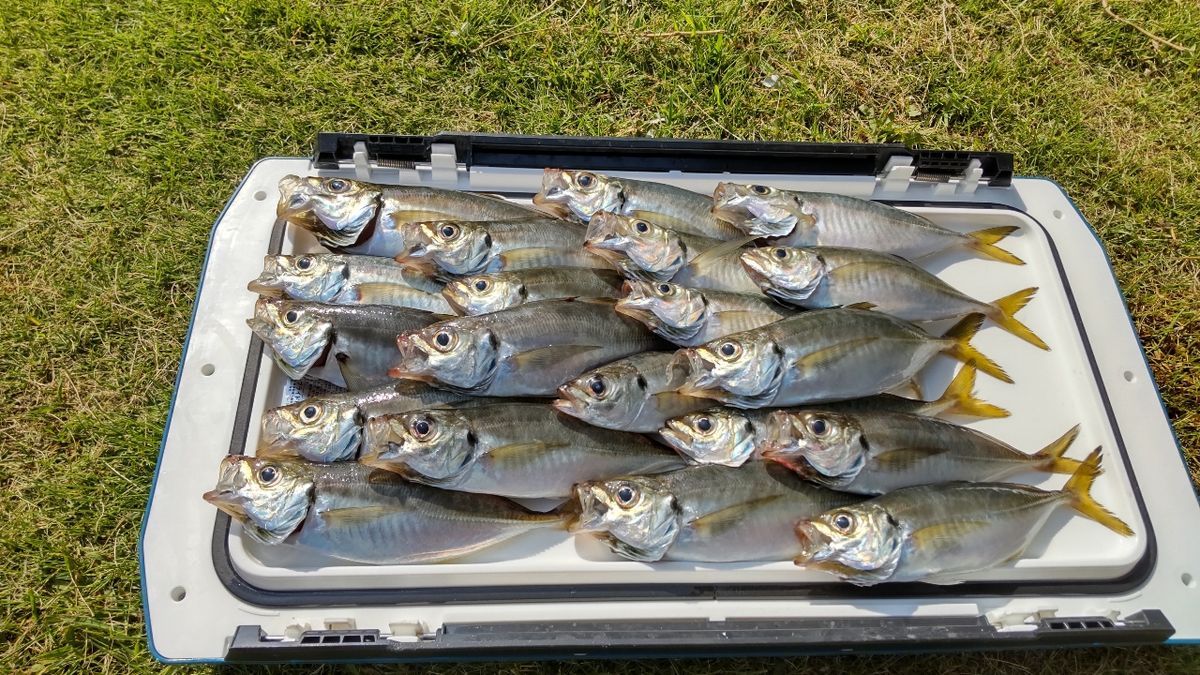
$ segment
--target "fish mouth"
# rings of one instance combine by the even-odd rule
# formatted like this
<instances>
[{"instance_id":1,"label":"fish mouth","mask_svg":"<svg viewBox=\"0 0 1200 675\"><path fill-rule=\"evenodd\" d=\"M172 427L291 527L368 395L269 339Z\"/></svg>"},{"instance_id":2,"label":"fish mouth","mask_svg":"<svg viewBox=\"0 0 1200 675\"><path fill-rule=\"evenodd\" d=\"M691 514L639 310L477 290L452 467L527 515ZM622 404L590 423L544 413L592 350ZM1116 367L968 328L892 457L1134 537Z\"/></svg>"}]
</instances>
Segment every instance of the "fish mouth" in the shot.
<instances>
[{"instance_id":1,"label":"fish mouth","mask_svg":"<svg viewBox=\"0 0 1200 675\"><path fill-rule=\"evenodd\" d=\"M282 297L282 286L274 276L269 277L263 276L251 281L247 285L247 289L251 292L256 293L262 296L273 297Z\"/></svg>"},{"instance_id":2,"label":"fish mouth","mask_svg":"<svg viewBox=\"0 0 1200 675\"><path fill-rule=\"evenodd\" d=\"M309 209L311 202L309 197L296 191L303 186L303 179L296 175L287 175L279 181L278 186L280 197L276 209L277 218L288 219Z\"/></svg>"},{"instance_id":3,"label":"fish mouth","mask_svg":"<svg viewBox=\"0 0 1200 675\"><path fill-rule=\"evenodd\" d=\"M661 439L673 449L689 458L692 457L691 451L690 438L680 427L686 429L686 425L675 420L668 420L667 425L659 429L658 434Z\"/></svg>"},{"instance_id":4,"label":"fish mouth","mask_svg":"<svg viewBox=\"0 0 1200 675\"><path fill-rule=\"evenodd\" d=\"M551 406L560 412L570 416L583 419L583 413L586 408L585 402L576 394L569 389L567 385L563 385L557 390L560 397L550 402Z\"/></svg>"},{"instance_id":5,"label":"fish mouth","mask_svg":"<svg viewBox=\"0 0 1200 675\"><path fill-rule=\"evenodd\" d=\"M742 266L748 274L754 281L759 282L767 278L769 274L764 262L761 258L762 254L756 249L744 252L739 257Z\"/></svg>"},{"instance_id":6,"label":"fish mouth","mask_svg":"<svg viewBox=\"0 0 1200 675\"><path fill-rule=\"evenodd\" d=\"M203 499L231 517L235 519L244 519L246 516L244 508L245 498L234 491L222 489L215 489L205 492L202 496Z\"/></svg>"},{"instance_id":7,"label":"fish mouth","mask_svg":"<svg viewBox=\"0 0 1200 675\"><path fill-rule=\"evenodd\" d=\"M682 349L677 352L671 363L670 368L686 368L691 377L678 390L680 394L705 398L718 398L717 394L711 390L718 384L716 378L712 372L715 364L704 357L700 350L694 349Z\"/></svg>"},{"instance_id":8,"label":"fish mouth","mask_svg":"<svg viewBox=\"0 0 1200 675\"><path fill-rule=\"evenodd\" d=\"M803 566L821 562L820 554L830 542L830 538L823 533L809 519L802 519L795 524L794 533L800 545L800 552L793 560L794 564Z\"/></svg>"},{"instance_id":9,"label":"fish mouth","mask_svg":"<svg viewBox=\"0 0 1200 675\"><path fill-rule=\"evenodd\" d=\"M608 509L603 500L597 498L596 493L597 487L585 484L578 484L573 487L573 500L577 506L577 511L574 511L567 527L567 532L574 533L598 532L605 530L601 526Z\"/></svg>"}]
</instances>

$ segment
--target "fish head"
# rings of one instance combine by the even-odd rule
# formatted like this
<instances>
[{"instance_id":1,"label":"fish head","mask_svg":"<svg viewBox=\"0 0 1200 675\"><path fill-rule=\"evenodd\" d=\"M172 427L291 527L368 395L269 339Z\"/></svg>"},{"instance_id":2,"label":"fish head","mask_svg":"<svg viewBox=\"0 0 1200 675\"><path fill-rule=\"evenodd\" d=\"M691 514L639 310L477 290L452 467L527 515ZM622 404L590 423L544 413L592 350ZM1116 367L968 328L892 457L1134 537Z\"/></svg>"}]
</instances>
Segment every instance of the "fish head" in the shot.
<instances>
[{"instance_id":1,"label":"fish head","mask_svg":"<svg viewBox=\"0 0 1200 675\"><path fill-rule=\"evenodd\" d=\"M312 466L304 462L280 459L231 455L222 459L218 481L214 489L205 493L202 498L241 523L252 538L267 544L279 544L296 529L306 517L312 498L314 479Z\"/></svg>"},{"instance_id":2,"label":"fish head","mask_svg":"<svg viewBox=\"0 0 1200 675\"><path fill-rule=\"evenodd\" d=\"M738 399L752 398L769 400L777 392L785 371L783 350L764 331L752 330L719 338L697 348L680 350L678 358L687 360L691 374L690 381L679 391L687 395L716 398L736 405Z\"/></svg>"},{"instance_id":3,"label":"fish head","mask_svg":"<svg viewBox=\"0 0 1200 675\"><path fill-rule=\"evenodd\" d=\"M407 259L430 259L439 267L452 274L471 274L481 271L487 264L491 256L492 238L484 226L470 221L454 221L442 220L406 224L404 237Z\"/></svg>"},{"instance_id":4,"label":"fish head","mask_svg":"<svg viewBox=\"0 0 1200 675\"><path fill-rule=\"evenodd\" d=\"M776 237L795 233L802 234L817 223L812 206L805 201L801 193L755 184L751 185L723 182L718 184L713 196L714 204L712 211L716 218L730 223L752 236Z\"/></svg>"},{"instance_id":5,"label":"fish head","mask_svg":"<svg viewBox=\"0 0 1200 675\"><path fill-rule=\"evenodd\" d=\"M324 178L287 175L279 183L280 197L277 207L277 217L309 231L324 245L336 248L355 244L366 227L375 220L383 191L378 186L344 178L334 177Z\"/></svg>"},{"instance_id":6,"label":"fish head","mask_svg":"<svg viewBox=\"0 0 1200 675\"><path fill-rule=\"evenodd\" d=\"M801 554L794 560L797 565L829 572L853 583L867 585L888 580L899 566L905 534L901 525L883 506L869 501L857 505L831 510L813 518L800 520L795 527L795 533L801 545Z\"/></svg>"},{"instance_id":7,"label":"fish head","mask_svg":"<svg viewBox=\"0 0 1200 675\"><path fill-rule=\"evenodd\" d=\"M864 467L868 458L869 446L860 426L853 417L827 410L816 409L796 412L776 411L768 415L767 436L762 455L764 459L783 464L805 477L834 488L843 487L854 479Z\"/></svg>"},{"instance_id":8,"label":"fish head","mask_svg":"<svg viewBox=\"0 0 1200 675\"><path fill-rule=\"evenodd\" d=\"M366 421L363 448L359 461L363 464L403 475L417 481L436 485L452 480L467 470L473 460L476 437L471 431L468 421L454 410L429 409L400 414L386 415L372 418Z\"/></svg>"},{"instance_id":9,"label":"fish head","mask_svg":"<svg viewBox=\"0 0 1200 675\"><path fill-rule=\"evenodd\" d=\"M718 464L736 466L741 464L753 454L755 447L755 430L750 419L738 410L726 408L716 408L669 419L659 433L663 440L676 451L700 464Z\"/></svg>"},{"instance_id":10,"label":"fish head","mask_svg":"<svg viewBox=\"0 0 1200 675\"><path fill-rule=\"evenodd\" d=\"M265 256L263 273L248 284L248 289L261 295L277 297L283 295L299 300L314 302L329 302L342 290L350 276L349 265L345 260L332 256L307 254L297 256L283 255Z\"/></svg>"},{"instance_id":11,"label":"fish head","mask_svg":"<svg viewBox=\"0 0 1200 675\"><path fill-rule=\"evenodd\" d=\"M620 184L615 179L587 171L552 169L546 169L543 176L542 190L532 198L534 204L561 216L571 213L586 223L593 215L601 211L619 211L623 203Z\"/></svg>"},{"instance_id":12,"label":"fish head","mask_svg":"<svg viewBox=\"0 0 1200 675\"><path fill-rule=\"evenodd\" d=\"M648 382L642 373L631 363L618 361L585 373L561 386L558 391L559 398L551 404L560 411L594 425L612 428L621 428L639 416L649 397L655 393L648 391Z\"/></svg>"},{"instance_id":13,"label":"fish head","mask_svg":"<svg viewBox=\"0 0 1200 675\"><path fill-rule=\"evenodd\" d=\"M447 283L442 292L446 300L460 315L475 315L493 312L523 304L528 296L528 290L518 276L510 273L500 272L489 274L482 274L455 280Z\"/></svg>"},{"instance_id":14,"label":"fish head","mask_svg":"<svg viewBox=\"0 0 1200 675\"><path fill-rule=\"evenodd\" d=\"M749 249L740 255L741 264L747 273L766 294L789 301L804 301L812 295L826 275L826 267L823 259L813 251L804 248L777 246Z\"/></svg>"},{"instance_id":15,"label":"fish head","mask_svg":"<svg viewBox=\"0 0 1200 675\"><path fill-rule=\"evenodd\" d=\"M591 251L613 263L625 258L648 277L668 279L686 264L686 254L678 237L670 230L640 218L603 211L595 214L588 224L585 246Z\"/></svg>"},{"instance_id":16,"label":"fish head","mask_svg":"<svg viewBox=\"0 0 1200 675\"><path fill-rule=\"evenodd\" d=\"M680 512L673 495L654 477L625 477L615 479L587 482L576 485L574 491L578 515L570 526L572 532L597 532L615 552L626 558L639 561L659 561L674 542L680 530Z\"/></svg>"},{"instance_id":17,"label":"fish head","mask_svg":"<svg viewBox=\"0 0 1200 675\"><path fill-rule=\"evenodd\" d=\"M474 317L464 317L463 320L452 319L400 335L397 342L401 357L399 364L390 371L391 376L429 382L434 381L463 390L470 390L487 386L496 369L498 354L498 344L493 334L485 328L461 322Z\"/></svg>"},{"instance_id":18,"label":"fish head","mask_svg":"<svg viewBox=\"0 0 1200 675\"><path fill-rule=\"evenodd\" d=\"M353 459L361 442L362 414L353 400L346 399L314 397L296 403L267 410L263 415L257 455L262 456L294 456L317 462L329 462Z\"/></svg>"},{"instance_id":19,"label":"fish head","mask_svg":"<svg viewBox=\"0 0 1200 675\"><path fill-rule=\"evenodd\" d=\"M254 317L247 320L247 324L258 337L272 349L275 360L282 370L292 379L301 380L308 371L324 354L333 336L333 324L318 314L310 303L285 299L260 298L256 303Z\"/></svg>"},{"instance_id":20,"label":"fish head","mask_svg":"<svg viewBox=\"0 0 1200 675\"><path fill-rule=\"evenodd\" d=\"M702 331L708 318L708 303L702 291L666 281L645 281L629 280L623 285L624 295L616 304L616 311L636 319L657 334L675 343L688 343Z\"/></svg>"}]
</instances>

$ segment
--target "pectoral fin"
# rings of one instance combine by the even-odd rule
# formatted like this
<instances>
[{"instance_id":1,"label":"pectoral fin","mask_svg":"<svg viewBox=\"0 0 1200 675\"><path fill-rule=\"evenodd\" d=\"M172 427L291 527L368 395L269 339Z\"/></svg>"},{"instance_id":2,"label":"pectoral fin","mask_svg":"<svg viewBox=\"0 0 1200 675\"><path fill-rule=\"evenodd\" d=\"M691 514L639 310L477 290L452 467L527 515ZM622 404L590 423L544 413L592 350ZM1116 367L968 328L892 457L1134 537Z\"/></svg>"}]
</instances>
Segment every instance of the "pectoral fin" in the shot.
<instances>
[{"instance_id":1,"label":"pectoral fin","mask_svg":"<svg viewBox=\"0 0 1200 675\"><path fill-rule=\"evenodd\" d=\"M511 359L518 371L529 369L537 370L553 366L565 361L602 348L596 345L558 345L531 350L516 355Z\"/></svg>"},{"instance_id":2,"label":"pectoral fin","mask_svg":"<svg viewBox=\"0 0 1200 675\"><path fill-rule=\"evenodd\" d=\"M755 237L748 237L726 241L719 245L713 247L702 252L688 263L687 267L697 272L699 272L706 267L715 263L730 254L740 249L747 244L755 240Z\"/></svg>"},{"instance_id":3,"label":"pectoral fin","mask_svg":"<svg viewBox=\"0 0 1200 675\"><path fill-rule=\"evenodd\" d=\"M515 443L497 447L488 451L484 456L489 461L494 464L528 461L531 457L540 454L554 451L569 447L569 443L561 442L530 441L521 443Z\"/></svg>"},{"instance_id":4,"label":"pectoral fin","mask_svg":"<svg viewBox=\"0 0 1200 675\"><path fill-rule=\"evenodd\" d=\"M806 354L795 361L793 365L802 370L816 369L850 356L856 351L880 339L875 337L865 337L844 342Z\"/></svg>"},{"instance_id":5,"label":"pectoral fin","mask_svg":"<svg viewBox=\"0 0 1200 675\"><path fill-rule=\"evenodd\" d=\"M762 508L779 499L780 495L773 495L747 501L707 514L690 522L689 526L700 536L707 538L717 537L731 529L743 524L746 518L756 510Z\"/></svg>"},{"instance_id":6,"label":"pectoral fin","mask_svg":"<svg viewBox=\"0 0 1200 675\"><path fill-rule=\"evenodd\" d=\"M935 550L939 548L945 548L947 542L951 542L955 547L961 547L964 538L982 531L990 527L991 523L987 521L973 521L966 520L934 524L914 531L910 536L914 547L924 550Z\"/></svg>"},{"instance_id":7,"label":"pectoral fin","mask_svg":"<svg viewBox=\"0 0 1200 675\"><path fill-rule=\"evenodd\" d=\"M398 506L391 506L373 505L375 506L347 507L318 511L318 515L324 520L327 526L348 526L376 520L401 510Z\"/></svg>"},{"instance_id":8,"label":"pectoral fin","mask_svg":"<svg viewBox=\"0 0 1200 675\"><path fill-rule=\"evenodd\" d=\"M950 450L943 448L899 448L881 453L870 460L878 470L899 471L906 467L939 455L944 454Z\"/></svg>"}]
</instances>

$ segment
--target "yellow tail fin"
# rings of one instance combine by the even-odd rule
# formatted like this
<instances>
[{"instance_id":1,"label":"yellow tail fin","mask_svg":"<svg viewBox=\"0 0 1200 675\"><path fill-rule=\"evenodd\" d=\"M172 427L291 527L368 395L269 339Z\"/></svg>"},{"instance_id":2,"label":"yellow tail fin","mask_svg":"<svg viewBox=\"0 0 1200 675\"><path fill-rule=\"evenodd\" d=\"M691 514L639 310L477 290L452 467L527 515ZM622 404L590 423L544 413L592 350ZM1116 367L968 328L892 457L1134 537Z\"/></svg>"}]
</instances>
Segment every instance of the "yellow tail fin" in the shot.
<instances>
[{"instance_id":1,"label":"yellow tail fin","mask_svg":"<svg viewBox=\"0 0 1200 675\"><path fill-rule=\"evenodd\" d=\"M1037 287L1030 287L1013 293L998 299L991 303L992 310L987 316L1003 329L1044 350L1050 350L1049 346L1029 328L1015 318L1015 314L1029 302L1037 291Z\"/></svg>"},{"instance_id":2,"label":"yellow tail fin","mask_svg":"<svg viewBox=\"0 0 1200 675\"><path fill-rule=\"evenodd\" d=\"M975 363L979 370L1008 383L1014 382L1010 376L997 364L988 357L973 347L969 342L978 331L984 318L983 314L971 314L961 320L941 337L954 342L943 350L954 358L966 363Z\"/></svg>"},{"instance_id":3,"label":"yellow tail fin","mask_svg":"<svg viewBox=\"0 0 1200 675\"><path fill-rule=\"evenodd\" d=\"M1127 524L1093 499L1090 494L1090 490L1096 477L1103 473L1100 467L1101 459L1101 450L1098 446L1087 457L1067 482L1063 491L1070 495L1072 508L1082 515L1099 523L1123 536L1133 536L1133 531Z\"/></svg>"},{"instance_id":4,"label":"yellow tail fin","mask_svg":"<svg viewBox=\"0 0 1200 675\"><path fill-rule=\"evenodd\" d=\"M969 238L967 246L985 256L1014 265L1025 265L1024 261L1011 253L995 245L995 244L1019 228L1015 226L1002 226L972 232L967 234Z\"/></svg>"},{"instance_id":5,"label":"yellow tail fin","mask_svg":"<svg viewBox=\"0 0 1200 675\"><path fill-rule=\"evenodd\" d=\"M1010 412L1003 408L986 402L976 397L974 391L977 369L973 361L965 364L961 367L939 398L929 403L923 411L927 414L937 414L941 413L982 418L1001 418L1010 416Z\"/></svg>"},{"instance_id":6,"label":"yellow tail fin","mask_svg":"<svg viewBox=\"0 0 1200 675\"><path fill-rule=\"evenodd\" d=\"M1077 437L1081 427L1077 424L1057 439L1032 456L1032 459L1038 461L1040 469L1050 473L1075 474L1082 465L1081 461L1064 457L1066 451Z\"/></svg>"}]
</instances>

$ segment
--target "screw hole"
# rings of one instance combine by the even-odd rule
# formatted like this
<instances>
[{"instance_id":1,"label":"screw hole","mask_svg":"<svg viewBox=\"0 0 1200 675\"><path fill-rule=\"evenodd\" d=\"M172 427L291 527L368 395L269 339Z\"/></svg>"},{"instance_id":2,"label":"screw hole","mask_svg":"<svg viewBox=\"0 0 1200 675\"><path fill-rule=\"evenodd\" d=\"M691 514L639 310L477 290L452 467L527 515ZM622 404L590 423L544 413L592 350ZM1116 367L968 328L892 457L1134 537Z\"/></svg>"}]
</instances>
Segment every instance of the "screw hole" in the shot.
<instances>
[{"instance_id":1,"label":"screw hole","mask_svg":"<svg viewBox=\"0 0 1200 675\"><path fill-rule=\"evenodd\" d=\"M1126 370L1123 374L1123 378L1128 382L1134 382L1134 372Z\"/></svg>"},{"instance_id":2,"label":"screw hole","mask_svg":"<svg viewBox=\"0 0 1200 675\"><path fill-rule=\"evenodd\" d=\"M263 201L267 198L267 194L264 190L259 190L253 194L253 198L258 201Z\"/></svg>"},{"instance_id":3,"label":"screw hole","mask_svg":"<svg viewBox=\"0 0 1200 675\"><path fill-rule=\"evenodd\" d=\"M215 371L215 365L211 364L205 364L201 367L200 372L205 376L211 376Z\"/></svg>"},{"instance_id":4,"label":"screw hole","mask_svg":"<svg viewBox=\"0 0 1200 675\"><path fill-rule=\"evenodd\" d=\"M183 586L178 586L173 588L170 592L170 596L172 600L176 602L180 602L185 599L186 595L186 590Z\"/></svg>"},{"instance_id":5,"label":"screw hole","mask_svg":"<svg viewBox=\"0 0 1200 675\"><path fill-rule=\"evenodd\" d=\"M1184 585L1190 588L1195 588L1197 584L1196 579L1189 573L1183 573L1181 576L1181 580Z\"/></svg>"},{"instance_id":6,"label":"screw hole","mask_svg":"<svg viewBox=\"0 0 1200 675\"><path fill-rule=\"evenodd\" d=\"M1061 219L1065 216L1064 215L1062 211L1057 209L1052 212L1053 217L1057 219Z\"/></svg>"}]
</instances>

